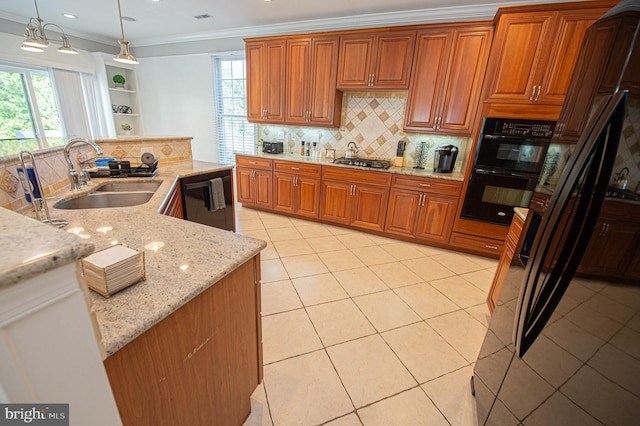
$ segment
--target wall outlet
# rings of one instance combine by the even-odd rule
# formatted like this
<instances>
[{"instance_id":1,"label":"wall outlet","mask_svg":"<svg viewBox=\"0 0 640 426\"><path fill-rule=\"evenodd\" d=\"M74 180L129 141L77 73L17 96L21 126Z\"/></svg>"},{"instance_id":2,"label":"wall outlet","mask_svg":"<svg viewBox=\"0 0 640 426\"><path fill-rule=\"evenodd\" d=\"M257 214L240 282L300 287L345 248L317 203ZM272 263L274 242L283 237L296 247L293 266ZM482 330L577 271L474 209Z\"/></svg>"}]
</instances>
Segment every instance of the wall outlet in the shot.
<instances>
[{"instance_id":1,"label":"wall outlet","mask_svg":"<svg viewBox=\"0 0 640 426\"><path fill-rule=\"evenodd\" d=\"M312 142L319 142L320 136L320 135L321 134L317 133L312 136Z\"/></svg>"},{"instance_id":2,"label":"wall outlet","mask_svg":"<svg viewBox=\"0 0 640 426\"><path fill-rule=\"evenodd\" d=\"M277 140L280 141L284 141L285 137L285 133L284 130L279 130L277 134Z\"/></svg>"}]
</instances>

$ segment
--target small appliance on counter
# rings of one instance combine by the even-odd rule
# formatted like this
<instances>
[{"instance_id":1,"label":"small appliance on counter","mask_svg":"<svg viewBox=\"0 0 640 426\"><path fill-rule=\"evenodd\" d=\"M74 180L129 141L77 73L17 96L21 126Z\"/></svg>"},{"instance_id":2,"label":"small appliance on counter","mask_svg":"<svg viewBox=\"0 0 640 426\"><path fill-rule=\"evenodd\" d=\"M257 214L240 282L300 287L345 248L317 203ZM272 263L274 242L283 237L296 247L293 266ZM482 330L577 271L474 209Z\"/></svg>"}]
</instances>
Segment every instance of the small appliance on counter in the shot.
<instances>
[{"instance_id":1,"label":"small appliance on counter","mask_svg":"<svg viewBox=\"0 0 640 426\"><path fill-rule=\"evenodd\" d=\"M456 146L452 145L443 145L435 148L434 153L434 164L433 171L437 173L452 173L454 169L457 156L459 150Z\"/></svg>"},{"instance_id":2,"label":"small appliance on counter","mask_svg":"<svg viewBox=\"0 0 640 426\"><path fill-rule=\"evenodd\" d=\"M403 167L404 161L404 154L406 147L406 142L402 140L398 142L396 158L395 159L394 166L399 167Z\"/></svg>"},{"instance_id":3,"label":"small appliance on counter","mask_svg":"<svg viewBox=\"0 0 640 426\"><path fill-rule=\"evenodd\" d=\"M264 141L262 147L262 151L263 153L274 154L278 154L283 153L283 142L268 142Z\"/></svg>"}]
</instances>

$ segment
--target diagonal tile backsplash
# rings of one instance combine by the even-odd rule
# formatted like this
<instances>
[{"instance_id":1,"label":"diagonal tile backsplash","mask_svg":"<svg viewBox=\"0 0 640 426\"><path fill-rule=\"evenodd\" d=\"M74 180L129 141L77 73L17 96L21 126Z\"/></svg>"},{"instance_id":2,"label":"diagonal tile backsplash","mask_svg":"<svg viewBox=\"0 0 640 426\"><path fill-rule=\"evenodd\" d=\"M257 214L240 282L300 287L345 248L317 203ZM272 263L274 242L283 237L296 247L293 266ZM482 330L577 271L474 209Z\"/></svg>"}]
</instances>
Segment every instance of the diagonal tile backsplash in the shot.
<instances>
[{"instance_id":1,"label":"diagonal tile backsplash","mask_svg":"<svg viewBox=\"0 0 640 426\"><path fill-rule=\"evenodd\" d=\"M336 149L336 157L343 156L350 141L356 142L361 156L386 159L395 159L398 141L407 141L405 156L405 165L412 166L421 142L425 142L428 149L424 168L430 168L433 163L433 148L442 145L455 145L460 149L455 169L461 171L467 155L466 151L470 138L463 137L408 133L402 131L408 92L345 92L343 98L341 128L335 129L271 125L259 125L259 137L266 141L277 141L278 132L284 131L285 152L299 153L301 141L309 142L318 139L318 145L324 154L324 149Z\"/></svg>"}]
</instances>

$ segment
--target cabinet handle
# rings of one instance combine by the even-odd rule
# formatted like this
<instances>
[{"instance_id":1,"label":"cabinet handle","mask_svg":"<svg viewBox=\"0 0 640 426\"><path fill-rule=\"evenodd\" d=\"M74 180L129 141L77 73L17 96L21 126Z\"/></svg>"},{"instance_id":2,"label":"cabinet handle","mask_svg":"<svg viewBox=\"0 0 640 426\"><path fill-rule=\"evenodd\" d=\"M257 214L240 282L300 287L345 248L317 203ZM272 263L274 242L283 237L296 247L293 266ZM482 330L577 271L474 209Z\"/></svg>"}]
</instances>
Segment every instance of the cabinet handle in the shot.
<instances>
[{"instance_id":1,"label":"cabinet handle","mask_svg":"<svg viewBox=\"0 0 640 426\"><path fill-rule=\"evenodd\" d=\"M373 86L373 84L374 74L369 74L368 82L367 85L369 86Z\"/></svg>"},{"instance_id":2,"label":"cabinet handle","mask_svg":"<svg viewBox=\"0 0 640 426\"><path fill-rule=\"evenodd\" d=\"M425 183L421 183L418 185L425 187L431 187L431 184Z\"/></svg>"},{"instance_id":3,"label":"cabinet handle","mask_svg":"<svg viewBox=\"0 0 640 426\"><path fill-rule=\"evenodd\" d=\"M252 170L250 175L250 179L254 180L255 178L255 170Z\"/></svg>"},{"instance_id":4,"label":"cabinet handle","mask_svg":"<svg viewBox=\"0 0 640 426\"><path fill-rule=\"evenodd\" d=\"M491 245L486 244L485 247L485 248L493 250L497 250L498 248L497 246Z\"/></svg>"},{"instance_id":5,"label":"cabinet handle","mask_svg":"<svg viewBox=\"0 0 640 426\"><path fill-rule=\"evenodd\" d=\"M292 170L298 171L301 170L297 167L291 167Z\"/></svg>"},{"instance_id":6,"label":"cabinet handle","mask_svg":"<svg viewBox=\"0 0 640 426\"><path fill-rule=\"evenodd\" d=\"M293 182L293 186L297 186L296 187L298 186L298 176L294 176Z\"/></svg>"},{"instance_id":7,"label":"cabinet handle","mask_svg":"<svg viewBox=\"0 0 640 426\"><path fill-rule=\"evenodd\" d=\"M256 165L254 164L258 164L254 161L249 161L249 164Z\"/></svg>"},{"instance_id":8,"label":"cabinet handle","mask_svg":"<svg viewBox=\"0 0 640 426\"><path fill-rule=\"evenodd\" d=\"M350 195L355 195L356 185L351 185L350 190Z\"/></svg>"},{"instance_id":9,"label":"cabinet handle","mask_svg":"<svg viewBox=\"0 0 640 426\"><path fill-rule=\"evenodd\" d=\"M530 101L533 102L535 98L535 95L537 86L534 85L532 88L531 94L529 98Z\"/></svg>"},{"instance_id":10,"label":"cabinet handle","mask_svg":"<svg viewBox=\"0 0 640 426\"><path fill-rule=\"evenodd\" d=\"M539 99L541 91L541 85L539 85L538 84L537 89L535 100L537 102Z\"/></svg>"}]
</instances>

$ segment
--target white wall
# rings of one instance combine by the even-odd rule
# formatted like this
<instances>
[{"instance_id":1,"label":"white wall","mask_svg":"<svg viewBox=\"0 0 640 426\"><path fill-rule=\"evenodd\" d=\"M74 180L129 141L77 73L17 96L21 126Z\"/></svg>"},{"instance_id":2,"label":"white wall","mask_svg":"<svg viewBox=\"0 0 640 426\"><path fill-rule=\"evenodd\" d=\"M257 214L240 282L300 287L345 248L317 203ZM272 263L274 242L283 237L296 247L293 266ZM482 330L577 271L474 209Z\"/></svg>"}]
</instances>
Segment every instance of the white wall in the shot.
<instances>
[{"instance_id":1,"label":"white wall","mask_svg":"<svg viewBox=\"0 0 640 426\"><path fill-rule=\"evenodd\" d=\"M215 116L213 70L211 56L207 54L147 58L141 58L136 70L139 89L139 96L144 117L143 124L145 135L161 136L166 135L191 136L193 159L205 161L217 161L218 157Z\"/></svg>"}]
</instances>

